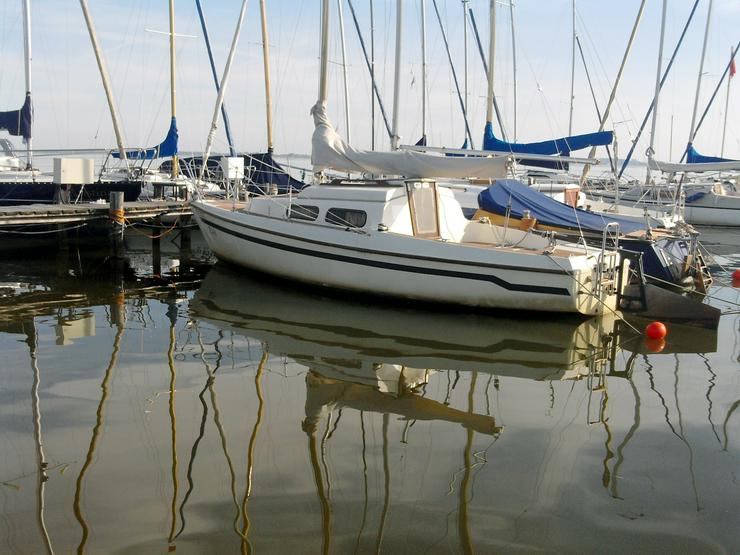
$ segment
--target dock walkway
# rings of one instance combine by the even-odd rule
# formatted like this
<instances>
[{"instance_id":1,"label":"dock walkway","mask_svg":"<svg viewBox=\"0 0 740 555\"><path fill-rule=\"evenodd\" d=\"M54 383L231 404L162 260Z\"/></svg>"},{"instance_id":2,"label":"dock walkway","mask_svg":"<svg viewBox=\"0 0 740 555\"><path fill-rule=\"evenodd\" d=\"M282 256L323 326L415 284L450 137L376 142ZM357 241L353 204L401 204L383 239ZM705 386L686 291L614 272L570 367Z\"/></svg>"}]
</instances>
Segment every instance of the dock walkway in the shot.
<instances>
[{"instance_id":1,"label":"dock walkway","mask_svg":"<svg viewBox=\"0 0 740 555\"><path fill-rule=\"evenodd\" d=\"M81 203L79 204L37 204L0 207L0 228L14 228L27 225L50 225L87 223L95 221L104 221L110 219L110 203ZM138 201L124 203L124 217L129 221L139 221L159 217L168 217L179 216L188 217L192 215L188 201L172 201L156 200L154 201Z\"/></svg>"}]
</instances>

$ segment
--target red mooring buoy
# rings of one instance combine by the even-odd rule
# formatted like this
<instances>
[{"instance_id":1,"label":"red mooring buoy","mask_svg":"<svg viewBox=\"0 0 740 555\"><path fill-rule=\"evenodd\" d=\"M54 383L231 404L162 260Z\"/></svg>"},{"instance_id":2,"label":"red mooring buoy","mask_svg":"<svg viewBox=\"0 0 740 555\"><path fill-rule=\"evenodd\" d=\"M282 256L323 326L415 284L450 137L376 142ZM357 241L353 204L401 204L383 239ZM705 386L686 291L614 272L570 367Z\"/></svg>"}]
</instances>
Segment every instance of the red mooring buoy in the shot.
<instances>
[{"instance_id":1,"label":"red mooring buoy","mask_svg":"<svg viewBox=\"0 0 740 555\"><path fill-rule=\"evenodd\" d=\"M661 322L655 321L647 325L645 329L645 333L648 338L655 340L662 339L666 337L667 333L667 329L665 325Z\"/></svg>"},{"instance_id":2,"label":"red mooring buoy","mask_svg":"<svg viewBox=\"0 0 740 555\"><path fill-rule=\"evenodd\" d=\"M733 286L738 287L740 286L740 269L736 269L732 274L732 276Z\"/></svg>"}]
</instances>

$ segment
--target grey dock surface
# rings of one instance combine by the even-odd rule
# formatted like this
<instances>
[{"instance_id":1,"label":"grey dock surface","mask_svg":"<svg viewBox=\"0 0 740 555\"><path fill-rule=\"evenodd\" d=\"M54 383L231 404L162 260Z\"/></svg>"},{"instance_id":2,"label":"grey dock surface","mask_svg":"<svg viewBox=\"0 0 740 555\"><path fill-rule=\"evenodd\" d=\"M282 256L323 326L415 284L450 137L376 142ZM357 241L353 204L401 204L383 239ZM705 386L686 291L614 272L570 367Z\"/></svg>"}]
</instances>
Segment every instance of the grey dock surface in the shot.
<instances>
[{"instance_id":1,"label":"grey dock surface","mask_svg":"<svg viewBox=\"0 0 740 555\"><path fill-rule=\"evenodd\" d=\"M82 223L109 220L110 203L81 203L79 204L36 204L0 207L0 228L16 227L26 225L48 225L74 223ZM124 217L130 221L139 221L157 217L179 216L188 217L192 215L188 201L171 201L155 200L153 201L142 201L128 202L124 204Z\"/></svg>"}]
</instances>

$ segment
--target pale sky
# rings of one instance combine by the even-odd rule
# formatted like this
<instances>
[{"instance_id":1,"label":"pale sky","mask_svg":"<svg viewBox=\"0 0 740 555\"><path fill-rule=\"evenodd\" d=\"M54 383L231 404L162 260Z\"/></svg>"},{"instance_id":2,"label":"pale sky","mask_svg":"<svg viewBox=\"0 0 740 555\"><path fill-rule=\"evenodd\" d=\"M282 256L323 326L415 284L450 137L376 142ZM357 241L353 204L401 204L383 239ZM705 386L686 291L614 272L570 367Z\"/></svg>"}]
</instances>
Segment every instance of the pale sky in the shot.
<instances>
[{"instance_id":1,"label":"pale sky","mask_svg":"<svg viewBox=\"0 0 740 555\"><path fill-rule=\"evenodd\" d=\"M101 82L79 4L73 0L37 0L32 2L33 93L35 108L34 144L36 148L112 148L115 140ZM169 66L167 36L168 23L167 0L88 1L112 79L128 147L153 146L165 136L170 116ZM517 140L523 143L567 135L571 60L571 0L518 0L515 4L517 71ZM267 0L276 153L308 153L313 124L308 112L318 93L319 0ZM205 143L216 97L194 1L176 0L176 25L177 41L177 112L181 151L201 151ZM258 151L266 149L264 89L258 0L251 0L225 100L238 151ZM604 108L640 4L639 0L577 0L577 27L600 108ZM648 0L607 127L617 132L619 154L624 157L651 101L654 88L662 1ZM702 0L661 96L656 147L657 159L677 161L687 142L709 0ZM430 145L460 147L464 138L463 122L432 1L427 0L428 99L427 130ZM421 67L420 0L404 0L404 28L400 132L403 143L415 143L421 134ZM22 0L0 2L0 110L18 109L22 104L24 91ZM740 0L714 0L699 108L700 116L740 36ZM370 81L346 1L344 9L349 78L351 144L362 149L370 146ZM392 113L392 91L395 30L395 1L374 0L376 74L388 115ZM511 138L514 122L514 94L509 6L501 2L497 14L496 93ZM241 4L241 0L202 0L218 70L221 75ZM476 148L480 146L485 119L486 80L472 33L468 33L468 112ZM346 134L337 5L333 0L329 113L340 133ZM462 88L464 76L463 8L460 0L437 0ZM694 144L699 153L719 156L727 88L724 83ZM582 64L577 58L573 133L594 132L599 126ZM724 155L740 159L740 83L732 82ZM694 1L669 0L664 69ZM488 0L470 0L485 49L489 50ZM370 39L369 0L353 0L366 41ZM388 140L378 111L376 130L378 148L387 148ZM648 144L649 123L635 153L642 160ZM214 150L226 151L227 145L221 124Z\"/></svg>"}]
</instances>

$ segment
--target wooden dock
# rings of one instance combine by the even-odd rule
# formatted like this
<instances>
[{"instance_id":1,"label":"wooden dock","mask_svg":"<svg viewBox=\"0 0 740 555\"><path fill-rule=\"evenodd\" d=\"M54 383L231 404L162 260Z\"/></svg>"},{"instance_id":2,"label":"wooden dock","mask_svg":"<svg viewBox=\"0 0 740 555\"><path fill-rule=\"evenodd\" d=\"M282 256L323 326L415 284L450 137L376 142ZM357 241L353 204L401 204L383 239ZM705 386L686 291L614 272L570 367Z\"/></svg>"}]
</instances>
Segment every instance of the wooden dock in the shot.
<instances>
[{"instance_id":1,"label":"wooden dock","mask_svg":"<svg viewBox=\"0 0 740 555\"><path fill-rule=\"evenodd\" d=\"M28 225L44 225L77 224L106 221L110 219L110 203L81 203L79 204L37 204L0 207L0 229L16 228ZM152 201L140 201L123 203L125 221L136 222L153 218L182 217L189 218L192 214L188 201L173 201L156 200Z\"/></svg>"}]
</instances>

